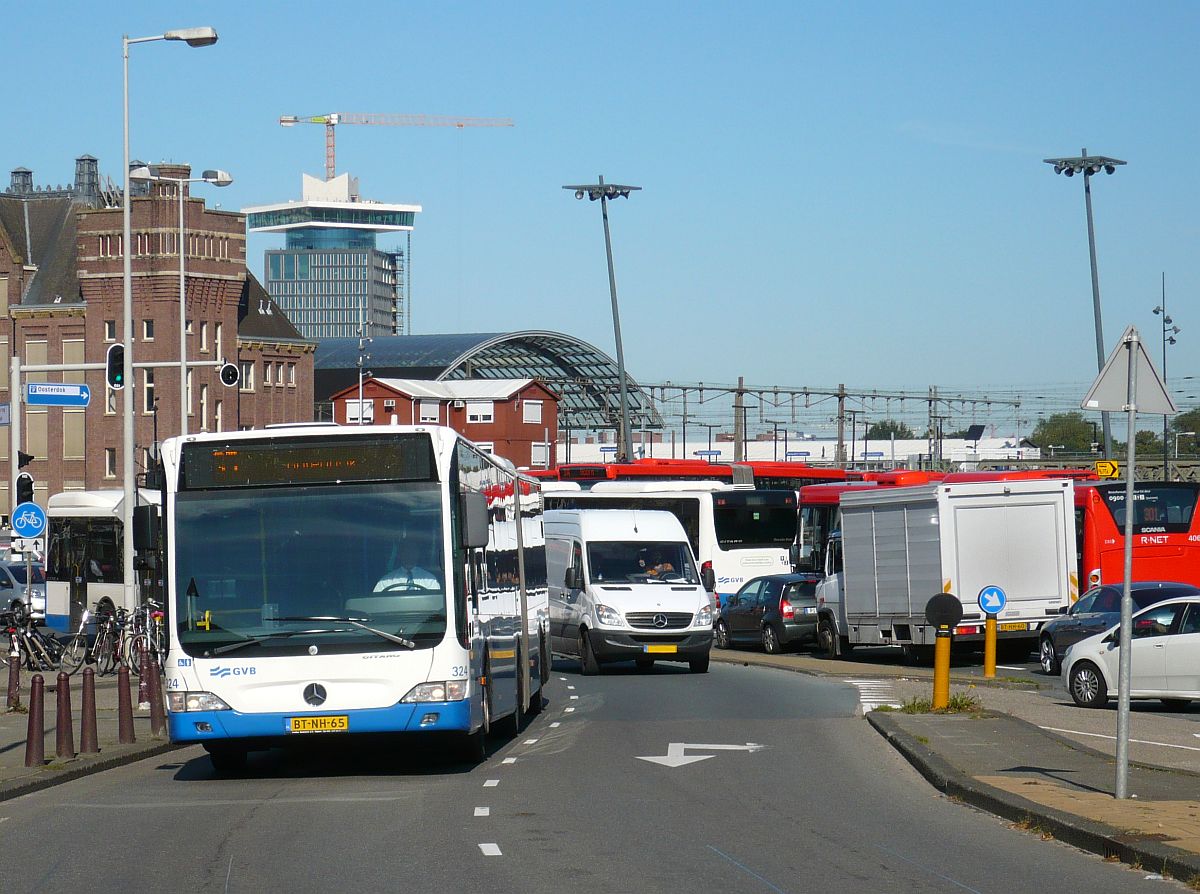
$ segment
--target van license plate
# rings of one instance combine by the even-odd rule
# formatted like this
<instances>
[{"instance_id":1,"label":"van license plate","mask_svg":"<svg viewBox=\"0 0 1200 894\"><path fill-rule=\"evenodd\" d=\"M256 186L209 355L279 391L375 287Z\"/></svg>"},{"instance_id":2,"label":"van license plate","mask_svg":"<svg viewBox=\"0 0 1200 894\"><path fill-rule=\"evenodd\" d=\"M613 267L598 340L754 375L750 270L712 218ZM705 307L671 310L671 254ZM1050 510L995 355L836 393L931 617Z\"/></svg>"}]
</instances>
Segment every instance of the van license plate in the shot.
<instances>
[{"instance_id":1,"label":"van license plate","mask_svg":"<svg viewBox=\"0 0 1200 894\"><path fill-rule=\"evenodd\" d=\"M289 733L309 733L344 732L349 730L348 716L344 715L337 716L318 716L296 717L289 718Z\"/></svg>"},{"instance_id":2,"label":"van license plate","mask_svg":"<svg viewBox=\"0 0 1200 894\"><path fill-rule=\"evenodd\" d=\"M1027 623L1004 623L999 625L999 630L1006 631L1023 631L1027 630Z\"/></svg>"},{"instance_id":3,"label":"van license plate","mask_svg":"<svg viewBox=\"0 0 1200 894\"><path fill-rule=\"evenodd\" d=\"M644 646L645 653L668 654L672 654L677 653L677 646L673 644L659 645L652 645L648 644Z\"/></svg>"}]
</instances>

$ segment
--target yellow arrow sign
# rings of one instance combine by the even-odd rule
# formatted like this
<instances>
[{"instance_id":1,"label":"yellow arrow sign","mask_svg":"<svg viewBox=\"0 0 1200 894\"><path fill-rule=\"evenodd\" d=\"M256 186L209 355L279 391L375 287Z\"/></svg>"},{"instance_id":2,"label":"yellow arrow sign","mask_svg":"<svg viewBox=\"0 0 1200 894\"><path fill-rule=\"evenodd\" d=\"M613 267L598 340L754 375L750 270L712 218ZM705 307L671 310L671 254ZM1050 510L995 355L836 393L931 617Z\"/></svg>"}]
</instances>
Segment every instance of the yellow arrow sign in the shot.
<instances>
[{"instance_id":1,"label":"yellow arrow sign","mask_svg":"<svg viewBox=\"0 0 1200 894\"><path fill-rule=\"evenodd\" d=\"M1095 469L1100 478L1115 479L1120 477L1119 465L1117 461L1105 460L1100 460L1095 462Z\"/></svg>"}]
</instances>

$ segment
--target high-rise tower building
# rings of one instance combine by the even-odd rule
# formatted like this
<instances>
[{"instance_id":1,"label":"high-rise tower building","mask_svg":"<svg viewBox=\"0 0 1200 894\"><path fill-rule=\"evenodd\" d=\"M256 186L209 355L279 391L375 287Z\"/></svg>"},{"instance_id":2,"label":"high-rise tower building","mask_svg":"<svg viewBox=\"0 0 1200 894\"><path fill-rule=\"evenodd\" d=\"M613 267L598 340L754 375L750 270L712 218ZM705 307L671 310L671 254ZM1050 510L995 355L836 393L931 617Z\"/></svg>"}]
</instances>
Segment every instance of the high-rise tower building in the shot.
<instances>
[{"instance_id":1,"label":"high-rise tower building","mask_svg":"<svg viewBox=\"0 0 1200 894\"><path fill-rule=\"evenodd\" d=\"M285 248L266 251L263 283L271 296L305 338L316 339L358 336L361 321L366 323L366 335L407 334L409 317L405 249L379 249L376 236L388 233L411 233L420 205L385 204L360 198L357 179L344 174L327 181L303 174L303 200L245 209L248 232L284 232Z\"/></svg>"}]
</instances>

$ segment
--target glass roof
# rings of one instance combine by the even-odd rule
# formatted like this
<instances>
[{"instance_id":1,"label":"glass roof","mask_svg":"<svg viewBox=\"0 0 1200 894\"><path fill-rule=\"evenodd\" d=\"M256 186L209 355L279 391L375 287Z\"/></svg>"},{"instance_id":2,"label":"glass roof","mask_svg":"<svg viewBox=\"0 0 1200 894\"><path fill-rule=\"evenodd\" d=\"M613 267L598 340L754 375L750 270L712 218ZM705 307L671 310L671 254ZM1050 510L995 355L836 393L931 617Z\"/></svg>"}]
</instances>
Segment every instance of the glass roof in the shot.
<instances>
[{"instance_id":1,"label":"glass roof","mask_svg":"<svg viewBox=\"0 0 1200 894\"><path fill-rule=\"evenodd\" d=\"M509 333L458 334L374 337L370 346L370 365L375 377L428 378L439 380L526 378L537 378L559 395L559 425L564 428L615 428L619 420L619 379L615 361L592 345L571 336L556 332L531 330ZM357 367L359 347L357 338L321 339L314 356L317 370L349 369ZM627 372L631 429L662 427L662 420L648 397Z\"/></svg>"}]
</instances>

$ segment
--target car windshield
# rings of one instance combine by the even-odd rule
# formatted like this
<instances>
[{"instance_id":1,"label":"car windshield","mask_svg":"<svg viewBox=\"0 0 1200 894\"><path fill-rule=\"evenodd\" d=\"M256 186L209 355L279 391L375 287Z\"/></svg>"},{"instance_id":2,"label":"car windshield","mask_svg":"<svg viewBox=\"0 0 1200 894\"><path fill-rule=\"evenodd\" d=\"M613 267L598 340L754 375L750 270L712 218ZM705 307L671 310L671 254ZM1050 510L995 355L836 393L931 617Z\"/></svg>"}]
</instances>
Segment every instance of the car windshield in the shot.
<instances>
[{"instance_id":1,"label":"car windshield","mask_svg":"<svg viewBox=\"0 0 1200 894\"><path fill-rule=\"evenodd\" d=\"M447 617L441 500L437 483L398 484L322 485L282 488L246 488L179 493L176 504L175 623L182 649L190 655L219 654L236 647L240 654L304 654L314 647L326 654L407 649L379 632L427 649L444 639Z\"/></svg>"},{"instance_id":2,"label":"car windshield","mask_svg":"<svg viewBox=\"0 0 1200 894\"><path fill-rule=\"evenodd\" d=\"M683 542L613 541L593 541L588 544L588 562L590 578L595 583L642 583L659 581L688 584L699 584L699 577L696 571L688 544Z\"/></svg>"},{"instance_id":3,"label":"car windshield","mask_svg":"<svg viewBox=\"0 0 1200 894\"><path fill-rule=\"evenodd\" d=\"M8 566L9 571L17 582L23 584L27 583L26 564L13 564ZM35 584L44 584L46 579L41 565L33 565L31 569L32 573L32 582Z\"/></svg>"}]
</instances>

